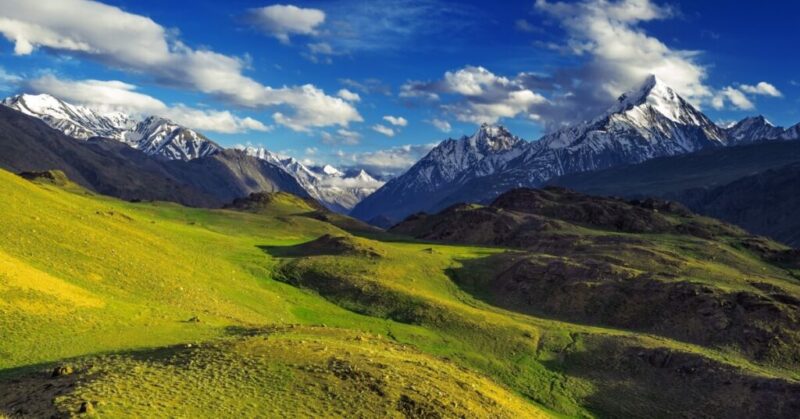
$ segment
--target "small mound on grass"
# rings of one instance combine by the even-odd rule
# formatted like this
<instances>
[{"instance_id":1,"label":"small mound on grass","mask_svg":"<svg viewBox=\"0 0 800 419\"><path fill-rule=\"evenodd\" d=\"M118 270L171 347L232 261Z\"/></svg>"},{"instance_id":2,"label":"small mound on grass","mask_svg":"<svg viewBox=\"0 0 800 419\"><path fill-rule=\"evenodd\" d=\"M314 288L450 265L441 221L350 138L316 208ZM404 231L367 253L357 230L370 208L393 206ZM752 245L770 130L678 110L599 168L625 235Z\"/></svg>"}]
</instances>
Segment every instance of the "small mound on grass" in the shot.
<instances>
[{"instance_id":1,"label":"small mound on grass","mask_svg":"<svg viewBox=\"0 0 800 419\"><path fill-rule=\"evenodd\" d=\"M373 241L352 236L337 236L326 234L314 240L292 247L290 253L299 256L320 256L324 255L337 256L359 256L373 258L379 258L385 256L386 252L381 248L379 243Z\"/></svg>"},{"instance_id":2,"label":"small mound on grass","mask_svg":"<svg viewBox=\"0 0 800 419\"><path fill-rule=\"evenodd\" d=\"M310 198L304 198L285 192L260 192L252 193L246 197L236 199L231 203L223 208L228 209L241 211L258 212L269 211L283 213L301 213L326 210L322 205Z\"/></svg>"},{"instance_id":3,"label":"small mound on grass","mask_svg":"<svg viewBox=\"0 0 800 419\"><path fill-rule=\"evenodd\" d=\"M49 170L47 171L41 171L23 172L19 173L19 176L27 180L34 182L52 184L58 186L68 186L71 182L65 173L60 170Z\"/></svg>"}]
</instances>

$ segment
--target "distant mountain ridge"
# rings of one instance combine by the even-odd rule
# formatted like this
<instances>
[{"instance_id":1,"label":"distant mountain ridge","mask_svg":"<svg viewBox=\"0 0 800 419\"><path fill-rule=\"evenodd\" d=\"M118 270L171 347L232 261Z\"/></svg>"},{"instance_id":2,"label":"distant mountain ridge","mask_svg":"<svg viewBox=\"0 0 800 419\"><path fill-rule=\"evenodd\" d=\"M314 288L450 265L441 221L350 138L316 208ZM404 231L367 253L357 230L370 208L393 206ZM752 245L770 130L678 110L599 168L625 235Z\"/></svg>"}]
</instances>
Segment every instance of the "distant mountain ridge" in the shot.
<instances>
[{"instance_id":1,"label":"distant mountain ridge","mask_svg":"<svg viewBox=\"0 0 800 419\"><path fill-rule=\"evenodd\" d=\"M248 155L262 159L282 168L294 177L305 189L311 197L317 200L331 210L346 214L362 200L384 185L386 183L376 179L363 170L346 173L330 165L326 165L319 167L310 167L303 164L295 158L282 156L263 148L246 147L241 149Z\"/></svg>"},{"instance_id":2,"label":"distant mountain ridge","mask_svg":"<svg viewBox=\"0 0 800 419\"><path fill-rule=\"evenodd\" d=\"M85 141L78 141L49 126L39 119L0 105L0 168L14 172L29 172L61 170L73 181L96 192L128 200L153 200L177 202L185 205L205 207L219 207L237 198L256 192L286 191L304 197L308 196L303 187L281 168L267 162L234 150L223 150L212 155L187 161L158 158L132 148L117 140L93 137Z\"/></svg>"},{"instance_id":3,"label":"distant mountain ridge","mask_svg":"<svg viewBox=\"0 0 800 419\"><path fill-rule=\"evenodd\" d=\"M223 147L196 131L159 116L150 116L138 121L132 116L117 112L109 113L98 112L88 107L75 105L46 94L22 94L3 99L2 104L25 114L42 120L53 128L79 140L88 140L95 137L117 140L148 155L173 161L190 161L212 156L223 151ZM309 195L330 209L342 213L347 213L361 200L382 186L385 182L374 179L364 171L346 174L331 166L326 166L317 170L309 168L294 158L282 157L266 149L248 147L243 149L244 153L272 164L284 170L300 184Z\"/></svg>"},{"instance_id":4,"label":"distant mountain ridge","mask_svg":"<svg viewBox=\"0 0 800 419\"><path fill-rule=\"evenodd\" d=\"M800 219L797 215L797 209L800 204L800 159L797 162L744 177L730 183L713 188L688 190L676 197L696 211L708 216L720 219L740 226L755 234L761 234L796 248L800 248Z\"/></svg>"},{"instance_id":5,"label":"distant mountain ridge","mask_svg":"<svg viewBox=\"0 0 800 419\"><path fill-rule=\"evenodd\" d=\"M800 124L788 129L773 127L762 117L752 118L726 129L720 127L655 76L649 76L640 87L620 96L615 104L595 119L548 134L537 141L527 142L514 137L503 128L484 125L471 137L444 141L404 174L388 183L354 208L351 214L366 221L381 220L385 224L397 222L416 212L435 212L459 202L487 202L506 191L518 187L537 187L558 176L639 163L655 158L685 154L701 150L737 145L757 140L751 136L761 135L768 140L791 140L800 138ZM512 136L516 140L496 150L480 146L498 141L501 137L506 139ZM476 157L459 166L452 162L464 162L463 154ZM440 176L450 168L454 168L455 176Z\"/></svg>"}]
</instances>

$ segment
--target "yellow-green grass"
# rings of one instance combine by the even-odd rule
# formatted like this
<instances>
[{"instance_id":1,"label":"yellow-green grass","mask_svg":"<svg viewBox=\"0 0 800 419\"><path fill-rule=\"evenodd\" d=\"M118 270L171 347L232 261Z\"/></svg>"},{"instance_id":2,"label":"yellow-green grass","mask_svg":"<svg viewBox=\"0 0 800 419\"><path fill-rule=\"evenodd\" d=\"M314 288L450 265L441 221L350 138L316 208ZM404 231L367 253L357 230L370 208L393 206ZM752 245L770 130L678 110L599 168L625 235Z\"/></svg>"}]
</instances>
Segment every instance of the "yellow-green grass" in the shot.
<instances>
[{"instance_id":1,"label":"yellow-green grass","mask_svg":"<svg viewBox=\"0 0 800 419\"><path fill-rule=\"evenodd\" d=\"M326 324L393 336L399 340L440 340L435 331L349 312L317 296L273 280L270 272L275 263L262 248L302 243L325 233L346 234L334 226L305 217L285 206L268 215L237 212L190 209L167 203L133 204L79 191L68 191L52 185L33 183L0 171L0 182L5 199L0 202L0 213L10 215L2 220L0 256L0 330L5 338L0 343L0 375L17 375L44 363L92 354L156 347L226 336L235 328L294 323ZM460 249L452 253L463 257L471 251Z\"/></svg>"},{"instance_id":2,"label":"yellow-green grass","mask_svg":"<svg viewBox=\"0 0 800 419\"><path fill-rule=\"evenodd\" d=\"M366 243L381 251L377 258L358 254L306 256L285 251L326 234L348 236L342 229L306 216L310 208L304 201L282 194L260 212L194 209L166 203L130 203L87 193L83 190L30 182L0 170L0 367L0 380L37 380L56 363L70 362L84 369L74 378L83 382L54 400L59 409L73 413L83 400L98 401L97 412L112 416L252 416L301 416L396 415L401 390L415 392L410 399L437 406L431 389L444 393L443 400L471 410L447 410L480 417L480 396L498 400L494 414L527 417L534 415L594 416L593 405L614 402L615 394L595 400L600 384L569 369L569 352L591 352L599 340L612 339L630 347L663 348L704 357L749 376L793 379L795 372L752 363L735 354L653 336L533 317L493 307L460 289L450 276L466 262L507 250L503 249L410 242L370 232L373 241L352 239L356 246ZM755 275L784 285L786 274L745 251L725 246L721 260L704 260L704 242L659 235L657 250L687 259L702 280L738 285L731 275ZM377 377L376 363L386 364L407 382L423 381L422 373L441 375L429 389L410 390L391 381L386 397L347 391L332 399L325 388L338 382L313 372L335 356ZM263 335L249 333L288 324L323 325ZM478 382L483 396L461 393L451 386L463 381ZM171 357L179 352L200 365L186 368ZM397 370L402 365L413 366L409 371Z\"/></svg>"},{"instance_id":3,"label":"yellow-green grass","mask_svg":"<svg viewBox=\"0 0 800 419\"><path fill-rule=\"evenodd\" d=\"M290 327L254 331L245 336L196 345L184 345L154 350L88 358L72 365L74 374L54 379L35 375L25 375L15 385L27 391L27 413L36 416L77 413L83 403L89 402L101 417L369 417L404 417L408 412L423 417L450 417L545 418L547 413L485 377L415 350L408 346L396 344L379 335L329 328ZM48 381L51 385L47 392L41 389Z\"/></svg>"},{"instance_id":4,"label":"yellow-green grass","mask_svg":"<svg viewBox=\"0 0 800 419\"><path fill-rule=\"evenodd\" d=\"M66 192L54 186L34 184L2 171L0 178L4 199L0 201L1 224L0 273L0 329L5 337L0 344L0 368L14 367L89 353L174 343L224 334L225 326L297 321L292 311L301 306L318 306L333 317L348 315L343 310L270 279L270 258L257 246L298 243L328 232L343 233L332 225L305 218L267 217L246 213L189 209L171 204L132 204L107 198ZM199 317L200 323L185 322L192 317Z\"/></svg>"}]
</instances>

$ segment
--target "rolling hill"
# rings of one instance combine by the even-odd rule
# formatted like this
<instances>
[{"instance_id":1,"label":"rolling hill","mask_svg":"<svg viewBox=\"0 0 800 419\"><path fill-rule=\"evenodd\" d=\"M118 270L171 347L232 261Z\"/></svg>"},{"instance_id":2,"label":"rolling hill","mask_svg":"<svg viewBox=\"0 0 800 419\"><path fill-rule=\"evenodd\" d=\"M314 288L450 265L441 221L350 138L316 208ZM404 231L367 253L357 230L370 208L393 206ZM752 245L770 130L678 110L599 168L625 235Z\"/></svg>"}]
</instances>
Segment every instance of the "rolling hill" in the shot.
<instances>
[{"instance_id":1,"label":"rolling hill","mask_svg":"<svg viewBox=\"0 0 800 419\"><path fill-rule=\"evenodd\" d=\"M800 141L767 141L746 145L705 151L679 156L651 160L640 164L566 176L554 179L550 183L597 195L637 197L658 196L678 200L699 213L724 220L742 227L753 233L765 235L795 247L800 246L800 229L793 214L798 194L797 169L800 159Z\"/></svg>"},{"instance_id":2,"label":"rolling hill","mask_svg":"<svg viewBox=\"0 0 800 419\"><path fill-rule=\"evenodd\" d=\"M796 259L786 248L676 207L654 202L628 203L549 191L511 197L493 207L457 207L439 215L444 231L426 221L390 235L356 228L322 217L313 202L286 194L255 195L221 210L189 208L167 203L131 203L93 194L56 172L27 179L0 170L0 216L0 334L0 412L8 416L54 416L87 412L102 416L135 416L258 415L426 417L518 417L683 416L690 415L792 417L800 406L794 314L799 295ZM640 318L639 314L666 303L674 296L685 305ZM441 233L475 228L488 234L473 238ZM532 306L526 302L546 291L548 304ZM633 293L634 298L622 304L619 293ZM466 222L451 212L466 214ZM537 228L547 234L527 234Z\"/></svg>"}]
</instances>

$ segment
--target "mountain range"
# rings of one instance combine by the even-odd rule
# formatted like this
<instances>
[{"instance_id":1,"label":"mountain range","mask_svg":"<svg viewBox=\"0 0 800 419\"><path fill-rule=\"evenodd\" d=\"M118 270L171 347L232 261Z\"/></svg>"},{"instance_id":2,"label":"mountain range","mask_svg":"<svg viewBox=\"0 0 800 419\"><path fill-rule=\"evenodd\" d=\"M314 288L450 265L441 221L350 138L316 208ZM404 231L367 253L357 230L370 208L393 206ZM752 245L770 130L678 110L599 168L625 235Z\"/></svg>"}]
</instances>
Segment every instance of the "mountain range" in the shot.
<instances>
[{"instance_id":1,"label":"mountain range","mask_svg":"<svg viewBox=\"0 0 800 419\"><path fill-rule=\"evenodd\" d=\"M243 147L228 150L198 132L163 118L152 116L140 120L121 113L102 113L86 107L73 105L48 95L19 95L3 100L5 106L41 120L51 127L91 148L133 160L132 171L147 159L146 171L157 174L162 191L149 192L135 174L126 175L127 185L115 182L100 186L102 177L81 183L93 189L128 199L161 199L202 206L219 206L253 192L282 190L313 198L332 210L387 228L416 212L436 212L458 202L488 202L504 192L517 187L537 187L566 176L624 167L661 158L721 150L762 141L794 140L800 138L800 124L787 128L775 126L762 116L747 118L731 126L720 127L659 79L651 75L640 87L622 95L613 106L597 118L547 134L537 141L524 141L501 126L482 124L474 135L443 141L403 174L387 182L376 179L364 170L340 170L330 165L313 166L263 148ZM63 164L57 167L34 165L26 168L56 168L64 170L80 183L83 176ZM196 189L172 196L165 190L176 190L177 185L192 185ZM728 173L746 175L755 173L728 168ZM666 196L655 190L643 190L647 195ZM691 188L715 186L694 182ZM729 182L735 179L729 176L719 179ZM13 170L19 168L10 163L5 167ZM127 147L115 147L108 140ZM90 161L101 161L94 155ZM770 164L763 169L778 167Z\"/></svg>"},{"instance_id":2,"label":"mountain range","mask_svg":"<svg viewBox=\"0 0 800 419\"><path fill-rule=\"evenodd\" d=\"M75 105L46 94L33 95L22 94L4 99L2 105L39 119L68 136L84 141L96 138L103 138L116 140L144 153L165 160L187 162L213 156L224 151L223 147L196 131L159 116L150 116L140 120L120 112L102 113L88 107ZM308 167L295 159L280 156L263 148L242 148L245 154L265 161L284 170L300 184L307 194L334 211L345 213L354 207L356 203L382 186L384 182L377 180L364 171L344 172L330 166L318 167Z\"/></svg>"},{"instance_id":3,"label":"mountain range","mask_svg":"<svg viewBox=\"0 0 800 419\"><path fill-rule=\"evenodd\" d=\"M246 154L264 160L281 167L293 176L305 189L311 197L317 200L330 209L340 213L346 214L359 202L386 183L376 179L364 170L359 170L344 172L330 165L318 166L306 166L295 158L281 156L264 148L244 147L242 149Z\"/></svg>"},{"instance_id":4,"label":"mountain range","mask_svg":"<svg viewBox=\"0 0 800 419\"><path fill-rule=\"evenodd\" d=\"M118 112L103 114L83 106L77 106L45 94L34 95L22 94L4 99L3 105L40 119L67 135L83 141L93 137L100 137L118 140L150 155L160 156L170 160L190 160L207 156L223 148L196 131L181 126L163 118L151 116L139 121L128 115Z\"/></svg>"},{"instance_id":5,"label":"mountain range","mask_svg":"<svg viewBox=\"0 0 800 419\"><path fill-rule=\"evenodd\" d=\"M78 141L52 128L42 121L7 107L0 106L0 167L13 172L31 172L61 170L74 182L96 192L128 200L153 200L177 202L188 206L218 207L254 192L290 192L303 197L309 196L302 186L287 172L274 164L249 156L238 150L222 150L207 156L187 161L166 159L152 156L116 140L99 137Z\"/></svg>"},{"instance_id":6,"label":"mountain range","mask_svg":"<svg viewBox=\"0 0 800 419\"><path fill-rule=\"evenodd\" d=\"M505 191L518 187L537 187L558 176L638 163L660 157L680 155L708 149L715 149L762 140L792 140L800 138L800 123L788 129L773 126L763 117L749 118L731 127L725 128L718 126L670 87L654 76L650 76L640 87L619 97L618 101L603 114L592 120L548 134L537 141L527 142L514 137L505 128L483 125L474 136L444 141L405 173L389 182L356 206L351 214L361 219L389 226L416 212L435 212L458 202L488 202Z\"/></svg>"}]
</instances>

